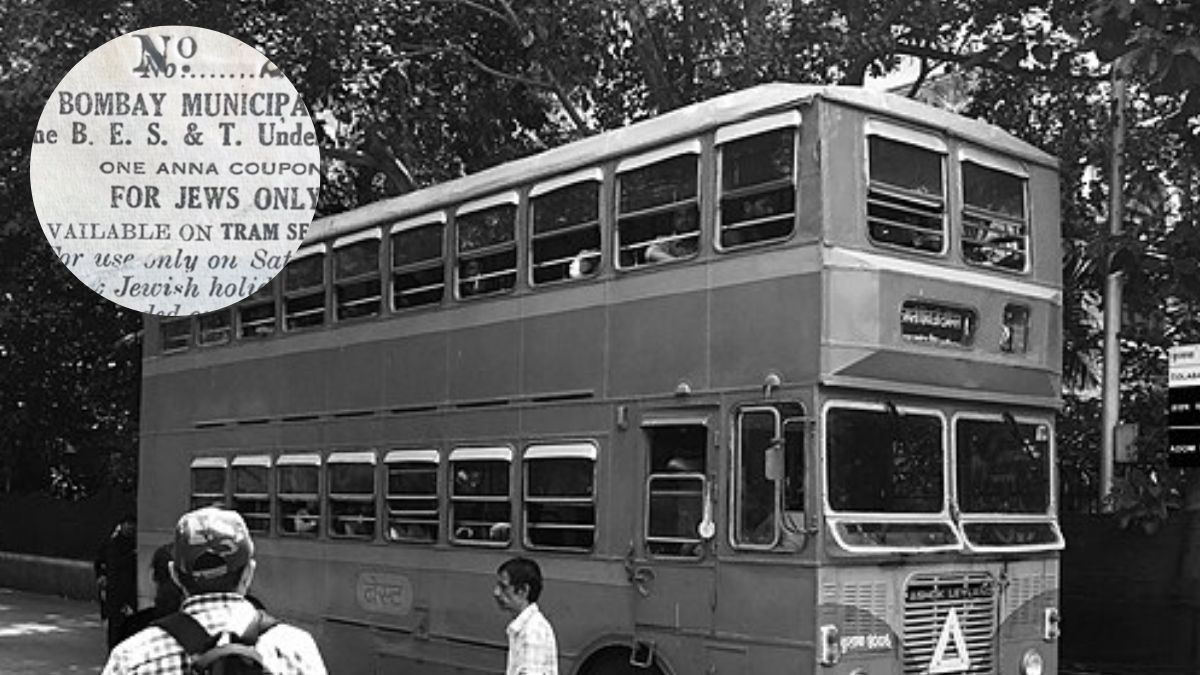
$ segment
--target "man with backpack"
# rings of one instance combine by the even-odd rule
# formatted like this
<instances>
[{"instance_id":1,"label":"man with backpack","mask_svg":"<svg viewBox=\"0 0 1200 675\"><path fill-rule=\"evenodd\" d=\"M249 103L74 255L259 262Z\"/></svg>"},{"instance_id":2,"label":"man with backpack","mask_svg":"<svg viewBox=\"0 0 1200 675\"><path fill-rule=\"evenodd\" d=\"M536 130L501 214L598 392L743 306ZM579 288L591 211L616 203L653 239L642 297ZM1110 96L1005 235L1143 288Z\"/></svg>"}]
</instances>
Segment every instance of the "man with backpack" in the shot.
<instances>
[{"instance_id":1,"label":"man with backpack","mask_svg":"<svg viewBox=\"0 0 1200 675\"><path fill-rule=\"evenodd\" d=\"M118 645L111 654L102 675L326 675L325 666L313 638L304 630L279 622L254 606L245 596L255 571L254 546L243 519L237 512L208 507L186 513L176 525L171 573L186 597L179 611L164 618Z\"/></svg>"}]
</instances>

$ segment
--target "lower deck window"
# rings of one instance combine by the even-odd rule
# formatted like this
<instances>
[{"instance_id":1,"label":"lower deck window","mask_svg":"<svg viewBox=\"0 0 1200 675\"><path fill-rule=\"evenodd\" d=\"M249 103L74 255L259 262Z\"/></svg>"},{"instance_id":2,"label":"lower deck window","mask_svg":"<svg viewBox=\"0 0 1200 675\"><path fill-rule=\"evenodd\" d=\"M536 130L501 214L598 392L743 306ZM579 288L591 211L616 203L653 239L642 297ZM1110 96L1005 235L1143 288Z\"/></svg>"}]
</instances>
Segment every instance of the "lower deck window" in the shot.
<instances>
[{"instance_id":1,"label":"lower deck window","mask_svg":"<svg viewBox=\"0 0 1200 675\"><path fill-rule=\"evenodd\" d=\"M703 541L699 530L705 518L705 501L707 497L706 454L707 427L699 424L670 424L646 428L650 446L650 474L647 481L646 525L645 534L647 550L654 555L680 557L697 557L701 554Z\"/></svg>"},{"instance_id":2,"label":"lower deck window","mask_svg":"<svg viewBox=\"0 0 1200 675\"><path fill-rule=\"evenodd\" d=\"M278 515L278 525L280 534L291 536L317 537L320 518L319 481L319 459L315 456L292 457L286 456L280 458L277 469L278 483L277 497Z\"/></svg>"},{"instance_id":3,"label":"lower deck window","mask_svg":"<svg viewBox=\"0 0 1200 675\"><path fill-rule=\"evenodd\" d=\"M241 514L251 532L256 533L267 533L270 528L269 470L271 465L267 456L234 457L232 471L233 493L233 508Z\"/></svg>"},{"instance_id":4,"label":"lower deck window","mask_svg":"<svg viewBox=\"0 0 1200 675\"><path fill-rule=\"evenodd\" d=\"M511 507L509 485L511 454L504 458L501 453L511 453L507 448L499 449L464 449L452 453L450 467L452 479L451 494L451 537L453 542L484 545L505 546L511 542Z\"/></svg>"},{"instance_id":5,"label":"lower deck window","mask_svg":"<svg viewBox=\"0 0 1200 675\"><path fill-rule=\"evenodd\" d=\"M373 453L332 454L327 462L329 486L329 520L330 536L338 538L373 539L376 531L375 498L375 466Z\"/></svg>"},{"instance_id":6,"label":"lower deck window","mask_svg":"<svg viewBox=\"0 0 1200 675\"><path fill-rule=\"evenodd\" d=\"M566 444L562 445L534 445L526 451L524 464L526 472L524 506L527 545L534 547L588 551L594 547L596 526L594 489L596 447L590 444Z\"/></svg>"},{"instance_id":7,"label":"lower deck window","mask_svg":"<svg viewBox=\"0 0 1200 675\"><path fill-rule=\"evenodd\" d=\"M191 463L191 498L190 503L192 509L211 506L226 507L227 471L225 458L198 458Z\"/></svg>"},{"instance_id":8,"label":"lower deck window","mask_svg":"<svg viewBox=\"0 0 1200 675\"><path fill-rule=\"evenodd\" d=\"M386 462L387 480L387 536L390 541L421 542L429 543L437 541L439 532L438 471L438 454L436 450L420 451L397 451L389 454Z\"/></svg>"}]
</instances>

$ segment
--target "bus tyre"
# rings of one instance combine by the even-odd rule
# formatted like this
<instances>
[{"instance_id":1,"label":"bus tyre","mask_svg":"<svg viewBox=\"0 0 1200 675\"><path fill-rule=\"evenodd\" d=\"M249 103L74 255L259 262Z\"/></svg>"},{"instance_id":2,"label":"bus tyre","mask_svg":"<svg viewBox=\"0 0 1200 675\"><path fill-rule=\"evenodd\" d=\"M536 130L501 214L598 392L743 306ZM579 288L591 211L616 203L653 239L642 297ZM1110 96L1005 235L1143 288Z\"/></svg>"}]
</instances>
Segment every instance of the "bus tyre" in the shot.
<instances>
[{"instance_id":1,"label":"bus tyre","mask_svg":"<svg viewBox=\"0 0 1200 675\"><path fill-rule=\"evenodd\" d=\"M653 664L645 668L638 668L630 665L630 654L628 649L614 648L602 652L592 657L584 669L580 671L580 675L663 675L662 670Z\"/></svg>"}]
</instances>

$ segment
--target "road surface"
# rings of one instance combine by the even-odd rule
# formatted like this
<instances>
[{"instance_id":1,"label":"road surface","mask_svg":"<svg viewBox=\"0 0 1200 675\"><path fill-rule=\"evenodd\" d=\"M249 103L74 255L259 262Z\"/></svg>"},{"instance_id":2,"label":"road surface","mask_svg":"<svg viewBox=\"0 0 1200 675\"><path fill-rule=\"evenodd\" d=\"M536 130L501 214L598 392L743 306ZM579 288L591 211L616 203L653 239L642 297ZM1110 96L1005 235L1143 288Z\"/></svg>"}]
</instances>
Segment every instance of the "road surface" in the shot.
<instances>
[{"instance_id":1,"label":"road surface","mask_svg":"<svg viewBox=\"0 0 1200 675\"><path fill-rule=\"evenodd\" d=\"M104 626L100 620L96 604L0 588L0 672L4 675L94 675L100 672L106 655Z\"/></svg>"}]
</instances>

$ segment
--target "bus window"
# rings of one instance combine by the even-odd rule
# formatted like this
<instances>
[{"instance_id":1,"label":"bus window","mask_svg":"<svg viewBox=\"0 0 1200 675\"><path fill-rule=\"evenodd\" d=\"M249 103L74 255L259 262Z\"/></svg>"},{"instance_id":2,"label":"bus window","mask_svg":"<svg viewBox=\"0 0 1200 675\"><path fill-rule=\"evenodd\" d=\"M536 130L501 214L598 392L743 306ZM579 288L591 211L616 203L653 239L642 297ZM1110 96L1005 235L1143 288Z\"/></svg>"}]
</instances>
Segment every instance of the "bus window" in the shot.
<instances>
[{"instance_id":1,"label":"bus window","mask_svg":"<svg viewBox=\"0 0 1200 675\"><path fill-rule=\"evenodd\" d=\"M451 541L456 543L498 546L507 546L511 540L511 504L509 488L512 453L508 447L490 448L458 448L450 454L451 494Z\"/></svg>"},{"instance_id":2,"label":"bus window","mask_svg":"<svg viewBox=\"0 0 1200 675\"><path fill-rule=\"evenodd\" d=\"M730 141L721 146L721 185L719 246L727 249L766 241L786 239L794 230L796 195L794 180L795 148L795 129L788 127Z\"/></svg>"},{"instance_id":3,"label":"bus window","mask_svg":"<svg viewBox=\"0 0 1200 675\"><path fill-rule=\"evenodd\" d=\"M173 318L161 317L159 325L163 353L177 352L187 349L191 340L191 317Z\"/></svg>"},{"instance_id":4,"label":"bus window","mask_svg":"<svg viewBox=\"0 0 1200 675\"><path fill-rule=\"evenodd\" d=\"M965 158L961 163L963 200L962 225L962 251L964 259L968 263L1019 272L1025 271L1027 263L1028 239L1029 228L1026 209L1026 177L1014 171L1005 171Z\"/></svg>"},{"instance_id":5,"label":"bus window","mask_svg":"<svg viewBox=\"0 0 1200 675\"><path fill-rule=\"evenodd\" d=\"M525 478L524 510L525 543L532 548L542 548L589 551L595 546L595 464L597 453L596 446L590 443L567 444L530 446L524 454Z\"/></svg>"},{"instance_id":6,"label":"bus window","mask_svg":"<svg viewBox=\"0 0 1200 675\"><path fill-rule=\"evenodd\" d=\"M599 221L600 176L598 169L592 178L560 187L550 184L539 185L531 191L532 232L531 239L532 281L534 285L569 279L576 279L594 276L599 270L601 239Z\"/></svg>"},{"instance_id":7,"label":"bus window","mask_svg":"<svg viewBox=\"0 0 1200 675\"><path fill-rule=\"evenodd\" d=\"M931 414L898 411L894 406L867 408L836 407L829 410L827 417L827 453L829 497L830 505L835 511L870 513L940 513L944 507L944 476L943 425L940 418Z\"/></svg>"},{"instance_id":8,"label":"bus window","mask_svg":"<svg viewBox=\"0 0 1200 675\"><path fill-rule=\"evenodd\" d=\"M704 503L707 485L705 452L706 448L707 427L699 424L669 424L646 428L649 443L650 473L647 483L646 528L646 545L649 552L657 555L681 557L698 557L703 550L699 527L704 517Z\"/></svg>"},{"instance_id":9,"label":"bus window","mask_svg":"<svg viewBox=\"0 0 1200 675\"><path fill-rule=\"evenodd\" d=\"M464 298L495 294L511 290L516 285L517 253L515 241L515 228L517 208L516 203L504 203L456 216L457 249L459 256L457 266L457 286L459 298Z\"/></svg>"},{"instance_id":10,"label":"bus window","mask_svg":"<svg viewBox=\"0 0 1200 675\"><path fill-rule=\"evenodd\" d=\"M229 343L232 336L232 318L229 308L198 316L197 344L201 346L211 346Z\"/></svg>"},{"instance_id":11,"label":"bus window","mask_svg":"<svg viewBox=\"0 0 1200 675\"><path fill-rule=\"evenodd\" d=\"M376 530L375 469L375 456L373 452L332 453L326 463L328 475L329 535L336 538L373 539Z\"/></svg>"},{"instance_id":12,"label":"bus window","mask_svg":"<svg viewBox=\"0 0 1200 675\"><path fill-rule=\"evenodd\" d=\"M227 462L225 458L212 457L194 459L190 465L191 481L191 510L207 506L226 507Z\"/></svg>"},{"instance_id":13,"label":"bus window","mask_svg":"<svg viewBox=\"0 0 1200 675\"><path fill-rule=\"evenodd\" d=\"M867 197L867 217L869 236L877 244L934 253L943 253L946 240L944 172L944 154L937 143L930 143L939 149L901 141L879 135L869 135L868 140L869 190ZM907 132L906 136L917 136L916 132Z\"/></svg>"},{"instance_id":14,"label":"bus window","mask_svg":"<svg viewBox=\"0 0 1200 675\"><path fill-rule=\"evenodd\" d=\"M306 455L282 455L277 462L277 492L276 496L279 532L284 535L293 536L317 537L320 516L319 487L320 457L314 454Z\"/></svg>"},{"instance_id":15,"label":"bus window","mask_svg":"<svg viewBox=\"0 0 1200 675\"><path fill-rule=\"evenodd\" d=\"M1028 306L1010 303L1005 305L1002 317L1002 331L1000 345L1000 351L1010 353L1026 353L1028 349L1028 338L1030 311Z\"/></svg>"},{"instance_id":16,"label":"bus window","mask_svg":"<svg viewBox=\"0 0 1200 675\"><path fill-rule=\"evenodd\" d=\"M260 288L237 306L239 326L239 335L242 339L266 337L274 334L276 330L275 284L273 279Z\"/></svg>"},{"instance_id":17,"label":"bus window","mask_svg":"<svg viewBox=\"0 0 1200 675\"><path fill-rule=\"evenodd\" d=\"M381 311L382 290L379 269L379 251L380 247L379 232L373 229L358 235L343 238L334 243L333 268L336 314L338 321L378 315Z\"/></svg>"},{"instance_id":18,"label":"bus window","mask_svg":"<svg viewBox=\"0 0 1200 675\"><path fill-rule=\"evenodd\" d=\"M443 255L444 222L434 222L411 227L401 224L391 234L392 268L392 302L394 310L436 304L442 301L445 289Z\"/></svg>"},{"instance_id":19,"label":"bus window","mask_svg":"<svg viewBox=\"0 0 1200 675\"><path fill-rule=\"evenodd\" d=\"M697 180L699 149L698 143L688 143L689 151L681 151L664 159L646 165L643 158L628 160L618 167L617 265L622 269L692 257L699 249L699 218L697 192Z\"/></svg>"},{"instance_id":20,"label":"bus window","mask_svg":"<svg viewBox=\"0 0 1200 675\"><path fill-rule=\"evenodd\" d=\"M1005 419L959 419L955 431L958 499L962 513L1015 514L1046 514L1050 506L1050 467L1049 434L1047 425L1016 421L1009 417Z\"/></svg>"},{"instance_id":21,"label":"bus window","mask_svg":"<svg viewBox=\"0 0 1200 675\"><path fill-rule=\"evenodd\" d=\"M392 541L419 542L431 543L437 541L439 528L438 472L439 464L439 454L437 450L400 450L389 452L385 458L387 477L387 538Z\"/></svg>"},{"instance_id":22,"label":"bus window","mask_svg":"<svg viewBox=\"0 0 1200 675\"><path fill-rule=\"evenodd\" d=\"M773 407L743 409L738 415L735 471L736 475L734 498L733 536L735 544L747 547L772 547L778 542L779 496L779 483L767 476L767 453L779 437L779 414Z\"/></svg>"},{"instance_id":23,"label":"bus window","mask_svg":"<svg viewBox=\"0 0 1200 675\"><path fill-rule=\"evenodd\" d=\"M284 269L284 325L286 330L298 330L322 325L325 321L324 253L320 246L301 248Z\"/></svg>"},{"instance_id":24,"label":"bus window","mask_svg":"<svg viewBox=\"0 0 1200 675\"><path fill-rule=\"evenodd\" d=\"M270 457L263 455L235 457L232 462L233 508L241 514L251 532L258 533L267 533L270 528L269 472L271 464Z\"/></svg>"}]
</instances>

